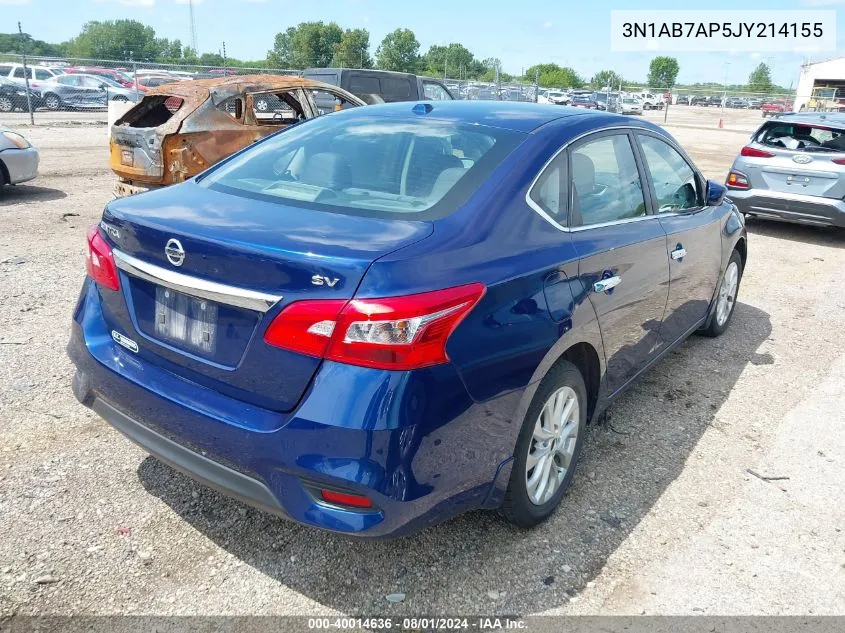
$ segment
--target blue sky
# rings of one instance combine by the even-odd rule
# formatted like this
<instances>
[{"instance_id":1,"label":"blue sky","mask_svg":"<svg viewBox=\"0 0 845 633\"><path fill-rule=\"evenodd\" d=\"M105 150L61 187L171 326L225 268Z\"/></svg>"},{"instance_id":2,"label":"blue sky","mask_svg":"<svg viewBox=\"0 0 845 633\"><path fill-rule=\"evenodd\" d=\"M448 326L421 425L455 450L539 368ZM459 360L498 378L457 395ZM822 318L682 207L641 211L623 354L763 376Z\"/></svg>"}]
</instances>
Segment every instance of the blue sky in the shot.
<instances>
[{"instance_id":1,"label":"blue sky","mask_svg":"<svg viewBox=\"0 0 845 633\"><path fill-rule=\"evenodd\" d=\"M653 0L592 0L585 2L538 0L486 0L482 2L443 0L194 0L199 51L216 52L225 40L229 56L251 59L264 58L276 33L305 20L334 21L346 28L363 27L370 31L372 53L385 34L400 26L413 29L425 52L429 45L460 41L479 57L500 57L507 72L517 73L535 63L549 61L573 67L587 79L598 70L612 68L631 81L644 81L651 53L611 53L609 39L610 10L615 9L685 9L677 1ZM188 0L0 0L0 32L12 32L20 19L24 30L45 41L64 41L76 35L85 21L127 18L136 19L152 26L159 36L190 42ZM773 80L784 86L797 82L802 55L738 53L672 53L680 62L679 82L714 81L744 84L750 71L762 60L771 65ZM731 2L713 0L688 8L727 9L760 9L760 20L766 20L766 12L773 9L837 9L838 51L845 51L845 0L735 0ZM817 59L835 56L833 52L816 56Z\"/></svg>"}]
</instances>

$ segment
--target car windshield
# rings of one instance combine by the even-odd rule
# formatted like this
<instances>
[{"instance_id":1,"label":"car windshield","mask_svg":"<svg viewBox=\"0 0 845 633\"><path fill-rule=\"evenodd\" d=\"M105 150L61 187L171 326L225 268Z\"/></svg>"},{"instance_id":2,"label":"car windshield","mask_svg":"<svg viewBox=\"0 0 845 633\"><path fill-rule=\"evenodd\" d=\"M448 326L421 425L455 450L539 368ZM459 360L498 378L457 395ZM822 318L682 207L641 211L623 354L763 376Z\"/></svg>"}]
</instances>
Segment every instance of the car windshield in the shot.
<instances>
[{"instance_id":1,"label":"car windshield","mask_svg":"<svg viewBox=\"0 0 845 633\"><path fill-rule=\"evenodd\" d=\"M413 120L357 116L351 120L340 113L323 116L298 125L259 144L201 180L202 185L231 193L318 209L381 217L397 214L421 214L425 217L445 215L461 205L524 136L517 132L490 127L435 120Z\"/></svg>"},{"instance_id":2,"label":"car windshield","mask_svg":"<svg viewBox=\"0 0 845 633\"><path fill-rule=\"evenodd\" d=\"M814 152L845 152L845 129L822 125L801 124L778 121L766 124L757 135L756 140L760 143L767 146L797 151Z\"/></svg>"}]
</instances>

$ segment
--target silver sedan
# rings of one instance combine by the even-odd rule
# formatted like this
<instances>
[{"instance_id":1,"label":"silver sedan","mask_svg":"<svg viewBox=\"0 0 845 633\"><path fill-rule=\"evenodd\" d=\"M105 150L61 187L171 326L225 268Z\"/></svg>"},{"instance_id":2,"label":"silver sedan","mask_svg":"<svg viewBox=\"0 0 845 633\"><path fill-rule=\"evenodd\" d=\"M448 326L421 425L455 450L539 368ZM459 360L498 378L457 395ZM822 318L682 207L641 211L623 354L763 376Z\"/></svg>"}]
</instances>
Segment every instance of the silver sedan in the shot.
<instances>
[{"instance_id":1,"label":"silver sedan","mask_svg":"<svg viewBox=\"0 0 845 633\"><path fill-rule=\"evenodd\" d=\"M4 128L0 127L0 188L4 185L12 185L25 182L34 179L37 175L39 160L39 152L23 136Z\"/></svg>"}]
</instances>

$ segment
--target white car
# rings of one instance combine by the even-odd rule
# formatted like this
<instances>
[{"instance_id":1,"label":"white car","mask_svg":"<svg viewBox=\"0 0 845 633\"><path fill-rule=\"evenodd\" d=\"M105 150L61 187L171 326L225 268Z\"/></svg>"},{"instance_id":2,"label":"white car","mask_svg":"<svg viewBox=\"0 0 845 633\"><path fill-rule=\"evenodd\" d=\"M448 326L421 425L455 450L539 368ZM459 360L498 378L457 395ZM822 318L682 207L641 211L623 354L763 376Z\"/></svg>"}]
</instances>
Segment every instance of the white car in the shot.
<instances>
[{"instance_id":1,"label":"white car","mask_svg":"<svg viewBox=\"0 0 845 633\"><path fill-rule=\"evenodd\" d=\"M643 105L641 101L633 97L626 97L621 100L621 114L632 114L641 115L643 111Z\"/></svg>"},{"instance_id":2,"label":"white car","mask_svg":"<svg viewBox=\"0 0 845 633\"><path fill-rule=\"evenodd\" d=\"M37 175L39 160L39 152L23 136L4 128L0 128L0 188L4 185L14 185L34 179Z\"/></svg>"},{"instance_id":3,"label":"white car","mask_svg":"<svg viewBox=\"0 0 845 633\"><path fill-rule=\"evenodd\" d=\"M570 102L570 98L568 94L564 92L560 91L548 91L547 96L549 102L558 105L565 105Z\"/></svg>"}]
</instances>

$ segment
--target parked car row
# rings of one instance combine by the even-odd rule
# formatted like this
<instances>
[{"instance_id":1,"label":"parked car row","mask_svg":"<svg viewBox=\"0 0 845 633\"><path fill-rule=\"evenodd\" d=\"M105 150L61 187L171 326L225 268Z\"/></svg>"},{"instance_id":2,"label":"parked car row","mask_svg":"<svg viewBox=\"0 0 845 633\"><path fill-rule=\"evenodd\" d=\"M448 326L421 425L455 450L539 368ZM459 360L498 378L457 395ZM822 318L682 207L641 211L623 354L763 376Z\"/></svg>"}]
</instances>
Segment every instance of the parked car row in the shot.
<instances>
[{"instance_id":1,"label":"parked car row","mask_svg":"<svg viewBox=\"0 0 845 633\"><path fill-rule=\"evenodd\" d=\"M133 79L124 73L110 69L94 67L80 67L54 68L42 66L28 66L26 74L21 64L0 64L0 86L7 86L0 89L0 112L28 109L26 86L29 78L29 102L34 109L45 108L51 110L82 109L104 109L109 101L138 102L147 88L139 84L137 88Z\"/></svg>"}]
</instances>

